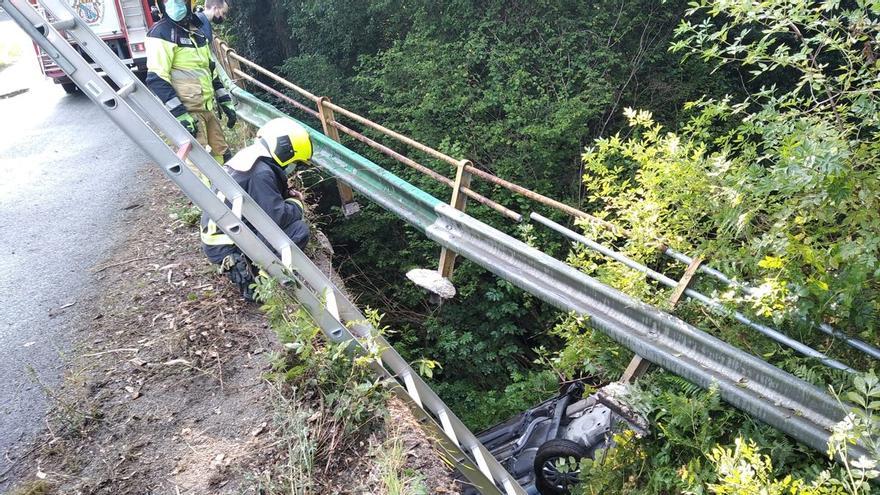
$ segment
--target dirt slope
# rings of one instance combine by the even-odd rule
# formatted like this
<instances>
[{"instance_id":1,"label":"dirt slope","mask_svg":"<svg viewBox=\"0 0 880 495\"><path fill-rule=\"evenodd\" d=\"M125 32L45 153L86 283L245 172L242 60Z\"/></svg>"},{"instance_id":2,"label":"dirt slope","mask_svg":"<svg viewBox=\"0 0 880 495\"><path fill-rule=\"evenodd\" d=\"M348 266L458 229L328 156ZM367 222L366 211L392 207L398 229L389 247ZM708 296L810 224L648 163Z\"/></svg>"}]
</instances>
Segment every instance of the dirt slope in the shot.
<instances>
[{"instance_id":1,"label":"dirt slope","mask_svg":"<svg viewBox=\"0 0 880 495\"><path fill-rule=\"evenodd\" d=\"M281 352L278 340L256 305L243 302L230 284L202 257L195 228L168 214L184 202L174 186L152 169L139 179L149 183L154 194L135 207L128 242L109 259L93 269L101 295L80 307L79 349L69 361L66 383L59 389L46 391L56 403L44 437L7 475L20 481L12 493L107 494L200 494L277 493L272 476L292 465L286 433L277 427L280 409L276 386L266 379L274 353ZM428 493L455 493L448 471L407 410L398 401L391 401L385 427L353 443L358 451L334 452L332 458L314 469L311 488L301 492L290 486L285 493L386 493L383 477L389 465L382 446L392 441L402 449L400 468L415 475Z\"/></svg>"}]
</instances>

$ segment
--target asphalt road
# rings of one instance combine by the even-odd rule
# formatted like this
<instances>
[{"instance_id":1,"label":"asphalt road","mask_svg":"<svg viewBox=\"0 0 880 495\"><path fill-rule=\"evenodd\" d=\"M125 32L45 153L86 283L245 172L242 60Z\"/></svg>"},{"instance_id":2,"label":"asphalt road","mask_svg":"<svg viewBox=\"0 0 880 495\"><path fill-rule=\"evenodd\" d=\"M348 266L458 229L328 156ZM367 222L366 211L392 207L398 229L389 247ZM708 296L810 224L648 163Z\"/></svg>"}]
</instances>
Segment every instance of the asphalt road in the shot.
<instances>
[{"instance_id":1,"label":"asphalt road","mask_svg":"<svg viewBox=\"0 0 880 495\"><path fill-rule=\"evenodd\" d=\"M39 73L29 40L6 16L0 18L0 43L18 39L24 45L19 63L0 71L0 96L27 87L27 91L12 97L0 97L0 283L0 473L29 445L43 426L48 401L28 369L34 369L40 382L50 386L57 384L63 372L63 354L72 347L72 323L78 309L94 291L92 271L122 238L124 207L135 202L141 190L131 174L148 163L146 156L92 103L82 95L69 96ZM0 474L0 493L5 485Z\"/></svg>"}]
</instances>

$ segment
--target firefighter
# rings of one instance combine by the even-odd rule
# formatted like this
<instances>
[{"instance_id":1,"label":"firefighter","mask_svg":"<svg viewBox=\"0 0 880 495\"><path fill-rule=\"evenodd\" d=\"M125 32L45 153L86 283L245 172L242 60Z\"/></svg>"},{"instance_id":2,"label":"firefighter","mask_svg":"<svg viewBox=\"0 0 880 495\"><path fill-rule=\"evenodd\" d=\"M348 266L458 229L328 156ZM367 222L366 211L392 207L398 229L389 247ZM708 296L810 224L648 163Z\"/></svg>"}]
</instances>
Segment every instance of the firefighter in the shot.
<instances>
[{"instance_id":1,"label":"firefighter","mask_svg":"<svg viewBox=\"0 0 880 495\"><path fill-rule=\"evenodd\" d=\"M226 162L225 169L260 207L273 219L300 249L304 249L309 239L309 230L303 219L302 195L288 188L287 171L293 168L292 164L308 162L312 155L312 145L307 129L290 119L278 118L270 121L260 128L253 143L241 150ZM211 262L217 264L239 288L244 298L251 301L255 297L251 286L255 280L255 271L250 261L218 227L216 223L203 212L200 229L204 252ZM265 239L259 236L265 244Z\"/></svg>"},{"instance_id":2,"label":"firefighter","mask_svg":"<svg viewBox=\"0 0 880 495\"><path fill-rule=\"evenodd\" d=\"M147 73L146 83L184 127L204 146L209 146L213 156L221 164L231 155L217 113L221 111L226 116L228 128L232 128L238 120L231 95L219 80L211 54L210 35L211 29L204 15L195 15L190 0L167 0L158 4L164 16L149 31L145 42L147 54Z\"/></svg>"}]
</instances>

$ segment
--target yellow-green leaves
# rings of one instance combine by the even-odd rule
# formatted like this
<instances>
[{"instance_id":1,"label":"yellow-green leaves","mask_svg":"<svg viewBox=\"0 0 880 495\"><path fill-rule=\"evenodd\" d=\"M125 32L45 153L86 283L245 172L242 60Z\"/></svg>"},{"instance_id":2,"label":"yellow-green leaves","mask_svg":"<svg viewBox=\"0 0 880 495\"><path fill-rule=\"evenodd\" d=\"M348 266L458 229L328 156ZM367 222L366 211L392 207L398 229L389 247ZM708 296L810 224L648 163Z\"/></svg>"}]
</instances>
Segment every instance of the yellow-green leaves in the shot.
<instances>
[{"instance_id":1,"label":"yellow-green leaves","mask_svg":"<svg viewBox=\"0 0 880 495\"><path fill-rule=\"evenodd\" d=\"M779 257L771 256L765 256L758 264L760 267L769 270L777 270L781 269L785 266L785 262L783 258Z\"/></svg>"}]
</instances>

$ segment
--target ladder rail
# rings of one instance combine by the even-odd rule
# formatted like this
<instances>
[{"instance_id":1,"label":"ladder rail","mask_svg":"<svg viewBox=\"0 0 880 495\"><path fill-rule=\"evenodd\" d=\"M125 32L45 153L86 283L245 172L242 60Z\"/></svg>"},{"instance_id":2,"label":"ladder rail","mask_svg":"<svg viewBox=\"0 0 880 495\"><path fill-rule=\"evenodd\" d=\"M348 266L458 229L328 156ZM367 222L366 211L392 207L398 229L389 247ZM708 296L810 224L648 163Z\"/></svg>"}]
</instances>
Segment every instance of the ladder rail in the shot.
<instances>
[{"instance_id":1,"label":"ladder rail","mask_svg":"<svg viewBox=\"0 0 880 495\"><path fill-rule=\"evenodd\" d=\"M116 93L51 24L37 14L26 0L0 0L12 17L122 130L155 160L168 178L177 184L190 199L218 223L218 227L233 239L242 251L274 277L288 282L298 300L307 310L329 340L348 343L364 352L363 347L346 323L361 337L371 333L379 346L381 362L372 365L381 378L393 380L392 388L420 410L431 428L444 436L443 445L453 451L453 460L467 477L484 493L505 493L510 495L526 493L479 441L381 335L367 323L363 315L304 254L164 107L161 103L81 20L61 0L43 0L44 7L58 19L54 24L65 29L78 44L121 90ZM186 166L186 152L192 164L229 200L241 206L241 219ZM175 153L154 129L160 132L185 153ZM341 314L333 314L324 302L331 298ZM254 231L261 233L276 252L259 239ZM400 385L405 376L409 388ZM242 220L247 220L255 230L250 229Z\"/></svg>"}]
</instances>

